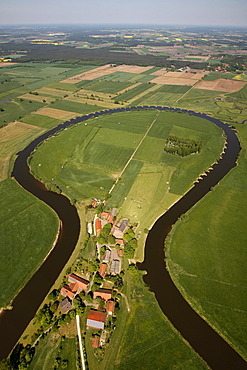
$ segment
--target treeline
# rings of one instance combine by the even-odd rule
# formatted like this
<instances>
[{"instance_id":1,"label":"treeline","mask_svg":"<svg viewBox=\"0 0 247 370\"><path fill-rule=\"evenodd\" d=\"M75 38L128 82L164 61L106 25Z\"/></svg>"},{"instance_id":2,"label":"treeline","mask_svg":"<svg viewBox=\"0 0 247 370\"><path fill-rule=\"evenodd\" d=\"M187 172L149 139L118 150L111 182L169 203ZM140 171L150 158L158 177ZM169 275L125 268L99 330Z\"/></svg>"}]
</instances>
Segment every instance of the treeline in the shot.
<instances>
[{"instance_id":1,"label":"treeline","mask_svg":"<svg viewBox=\"0 0 247 370\"><path fill-rule=\"evenodd\" d=\"M202 142L191 139L185 138L180 138L175 136L169 135L166 140L164 151L167 153L182 156L182 157L187 156L193 153L199 153L202 147Z\"/></svg>"}]
</instances>

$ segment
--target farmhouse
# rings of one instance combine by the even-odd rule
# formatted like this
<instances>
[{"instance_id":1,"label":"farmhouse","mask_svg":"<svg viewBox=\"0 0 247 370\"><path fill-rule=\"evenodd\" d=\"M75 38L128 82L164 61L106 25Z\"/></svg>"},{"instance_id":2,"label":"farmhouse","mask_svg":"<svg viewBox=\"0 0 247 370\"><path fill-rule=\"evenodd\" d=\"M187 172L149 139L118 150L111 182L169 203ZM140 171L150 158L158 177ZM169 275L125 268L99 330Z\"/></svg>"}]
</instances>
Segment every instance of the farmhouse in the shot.
<instances>
[{"instance_id":1,"label":"farmhouse","mask_svg":"<svg viewBox=\"0 0 247 370\"><path fill-rule=\"evenodd\" d=\"M72 274L67 276L70 284L65 284L61 289L60 294L73 300L76 294L80 293L82 290L86 290L90 283L81 276L76 274Z\"/></svg>"},{"instance_id":2,"label":"farmhouse","mask_svg":"<svg viewBox=\"0 0 247 370\"><path fill-rule=\"evenodd\" d=\"M112 298L112 293L110 289L106 289L100 288L94 292L93 297L94 299L98 297L99 297L107 301L108 300Z\"/></svg>"},{"instance_id":3,"label":"farmhouse","mask_svg":"<svg viewBox=\"0 0 247 370\"><path fill-rule=\"evenodd\" d=\"M74 284L67 285L67 284L65 285L61 288L60 293L62 296L70 298L72 300L73 300L77 292L77 287L75 290L75 284L73 285Z\"/></svg>"},{"instance_id":4,"label":"farmhouse","mask_svg":"<svg viewBox=\"0 0 247 370\"><path fill-rule=\"evenodd\" d=\"M114 275L119 274L121 270L121 267L120 260L116 258L114 260L113 258L113 262L112 260L110 271L112 275Z\"/></svg>"},{"instance_id":5,"label":"farmhouse","mask_svg":"<svg viewBox=\"0 0 247 370\"><path fill-rule=\"evenodd\" d=\"M104 326L106 319L107 314L104 312L102 312L94 310L90 310L89 315L88 313L87 324L85 324L89 327L95 328L98 329L104 329Z\"/></svg>"},{"instance_id":6,"label":"farmhouse","mask_svg":"<svg viewBox=\"0 0 247 370\"><path fill-rule=\"evenodd\" d=\"M74 274L68 275L68 281L73 284L74 283L76 283L78 287L79 288L83 290L86 290L89 285L89 281L85 280L81 275L77 274L76 274L72 273Z\"/></svg>"}]
</instances>

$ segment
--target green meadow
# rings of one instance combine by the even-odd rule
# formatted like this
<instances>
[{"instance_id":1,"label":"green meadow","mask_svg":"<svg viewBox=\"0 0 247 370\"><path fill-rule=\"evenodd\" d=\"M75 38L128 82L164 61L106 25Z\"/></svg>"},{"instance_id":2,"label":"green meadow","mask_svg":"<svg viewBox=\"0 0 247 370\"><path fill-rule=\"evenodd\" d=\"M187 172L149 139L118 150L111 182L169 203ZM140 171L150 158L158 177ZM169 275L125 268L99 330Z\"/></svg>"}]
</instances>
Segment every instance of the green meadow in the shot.
<instances>
[{"instance_id":1,"label":"green meadow","mask_svg":"<svg viewBox=\"0 0 247 370\"><path fill-rule=\"evenodd\" d=\"M57 186L64 193L73 199L80 200L96 197L105 198L115 182L119 178L108 200L108 207L120 207L120 215L127 217L133 222L138 224L138 229L141 233L139 247L136 253L136 258L143 259L143 245L145 237L143 230L151 227L155 220L189 189L197 177L208 169L219 157L224 145L224 139L220 130L214 125L204 119L187 114L170 112L159 112L155 110L117 113L96 118L70 128L51 138L41 145L32 156L30 163L32 171L36 177L53 187ZM201 141L203 143L201 152L183 158L175 155L164 153L165 140L169 135ZM51 156L57 161L50 161Z\"/></svg>"},{"instance_id":2,"label":"green meadow","mask_svg":"<svg viewBox=\"0 0 247 370\"><path fill-rule=\"evenodd\" d=\"M49 252L52 244L54 242L58 228L58 220L56 215L42 202L24 190L12 179L8 179L0 183L0 190L1 206L0 213L1 239L0 243L1 247L0 269L1 273L0 286L0 307L7 307L10 302L30 278Z\"/></svg>"},{"instance_id":3,"label":"green meadow","mask_svg":"<svg viewBox=\"0 0 247 370\"><path fill-rule=\"evenodd\" d=\"M247 321L246 309L247 305L246 288L247 284L246 271L246 261L247 257L246 246L246 234L245 230L247 209L246 202L246 189L247 183L246 168L247 131L246 126L239 126L238 127L242 149L238 162L238 166L233 170L209 193L192 209L188 212L186 216L174 226L171 235L171 240L166 247L166 253L169 270L174 281L186 298L198 313L206 319L217 331L221 333L228 342L246 359L247 355L247 343L246 339Z\"/></svg>"}]
</instances>

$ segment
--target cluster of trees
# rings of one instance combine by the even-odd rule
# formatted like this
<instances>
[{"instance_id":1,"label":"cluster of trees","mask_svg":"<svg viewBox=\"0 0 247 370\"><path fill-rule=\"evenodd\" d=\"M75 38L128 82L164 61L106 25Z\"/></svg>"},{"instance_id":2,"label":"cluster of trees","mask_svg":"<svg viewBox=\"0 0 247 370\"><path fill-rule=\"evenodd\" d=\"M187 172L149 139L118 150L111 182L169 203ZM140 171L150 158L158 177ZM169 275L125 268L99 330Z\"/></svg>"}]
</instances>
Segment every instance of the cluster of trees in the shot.
<instances>
[{"instance_id":1,"label":"cluster of trees","mask_svg":"<svg viewBox=\"0 0 247 370\"><path fill-rule=\"evenodd\" d=\"M193 153L199 153L202 147L202 142L191 139L185 138L180 138L175 136L169 135L166 140L166 141L164 149L165 152L171 154L175 154L183 157L189 155Z\"/></svg>"},{"instance_id":2,"label":"cluster of trees","mask_svg":"<svg viewBox=\"0 0 247 370\"><path fill-rule=\"evenodd\" d=\"M137 246L137 240L135 236L135 234L132 228L129 228L125 233L123 238L126 243L125 242L124 251L124 255L129 259L134 257L135 250Z\"/></svg>"},{"instance_id":3,"label":"cluster of trees","mask_svg":"<svg viewBox=\"0 0 247 370\"><path fill-rule=\"evenodd\" d=\"M111 223L107 223L102 229L100 234L97 238L98 243L101 244L115 244L115 239L113 235L110 235L110 230L111 232L112 225Z\"/></svg>"}]
</instances>

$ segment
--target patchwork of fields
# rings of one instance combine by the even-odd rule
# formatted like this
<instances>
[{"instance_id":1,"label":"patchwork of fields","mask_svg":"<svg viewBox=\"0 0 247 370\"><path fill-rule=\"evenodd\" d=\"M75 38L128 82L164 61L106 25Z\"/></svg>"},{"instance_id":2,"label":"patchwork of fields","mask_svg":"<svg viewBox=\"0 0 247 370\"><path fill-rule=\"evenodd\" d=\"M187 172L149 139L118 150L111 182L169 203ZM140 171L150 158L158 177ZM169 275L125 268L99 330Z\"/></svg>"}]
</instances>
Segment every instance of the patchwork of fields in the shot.
<instances>
[{"instance_id":1,"label":"patchwork of fields","mask_svg":"<svg viewBox=\"0 0 247 370\"><path fill-rule=\"evenodd\" d=\"M247 119L247 95L246 74L237 75L233 73L220 74L216 73L167 72L164 68L132 66L80 66L55 63L19 63L0 68L0 127L4 126L0 132L0 181L2 203L1 240L3 252L0 269L1 287L0 306L7 306L44 259L55 239L58 223L53 212L22 189L13 180L9 179L16 153L41 133L73 117L109 108L142 105L160 105L185 108L208 113L225 121L238 124ZM136 252L136 259L143 260L144 229L149 228L158 216L168 209L219 156L224 140L219 130L207 121L185 114L151 110L120 113L100 117L75 126L48 140L34 153L30 163L34 174L50 186L56 185L73 200L104 198L117 180L107 204L108 207L118 207L120 216L128 217L137 227L139 246ZM218 188L204 202L204 209L199 206L189 214L189 220L178 225L173 234L169 266L172 276L190 302L204 316L244 355L245 313L242 290L245 284L240 266L244 259L245 236L239 232L240 228L239 219L244 221L243 210L245 191L242 185L245 171L242 158L238 169L239 177L230 174L223 184L224 197ZM136 282L136 290L140 295L140 306L133 308L133 314L128 320L121 348L115 352L125 368L136 362L139 349L131 342L133 326L138 333L143 323L137 310L152 299L149 293L148 299L142 291L141 283ZM183 158L164 153L164 144L168 135L202 141L202 152ZM184 366L183 359L187 358L188 366L205 367L183 351L177 365ZM180 346L174 336L174 342L167 337L167 344L162 341L153 353L160 348L166 356L168 346ZM222 218L216 218L213 225L210 211L215 205ZM49 362L50 354L46 343L41 351ZM235 228L236 234L226 235L224 230L226 218L229 231ZM244 129L241 133L241 145L247 141ZM159 307L153 307L153 317L158 317ZM184 240L184 228L189 226L190 232ZM149 361L153 356L147 351L148 355L141 354ZM158 341L156 334L151 333L152 341ZM232 214L237 214L236 222L232 223ZM233 244L238 253L231 253ZM149 342L143 346L148 350ZM202 239L200 244L198 234Z\"/></svg>"}]
</instances>

